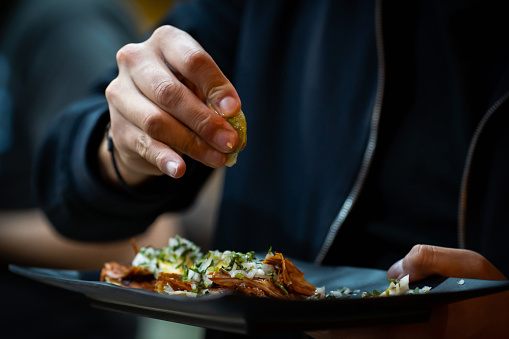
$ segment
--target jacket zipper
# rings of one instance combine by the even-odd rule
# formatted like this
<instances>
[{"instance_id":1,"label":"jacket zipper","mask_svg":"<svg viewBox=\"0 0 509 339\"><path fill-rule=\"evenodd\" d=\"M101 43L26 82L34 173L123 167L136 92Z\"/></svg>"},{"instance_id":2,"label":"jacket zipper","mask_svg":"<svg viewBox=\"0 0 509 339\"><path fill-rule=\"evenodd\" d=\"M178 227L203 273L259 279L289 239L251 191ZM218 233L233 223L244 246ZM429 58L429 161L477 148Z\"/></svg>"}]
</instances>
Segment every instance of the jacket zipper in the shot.
<instances>
[{"instance_id":1,"label":"jacket zipper","mask_svg":"<svg viewBox=\"0 0 509 339\"><path fill-rule=\"evenodd\" d=\"M377 0L375 10L375 35L377 48L378 62L378 77L376 99L372 114L370 131L360 170L355 182L348 196L331 226L320 251L314 262L317 265L321 264L330 248L338 232L359 196L360 192L364 185L369 170L371 166L372 161L377 142L379 122L383 96L385 76L385 64L382 25L381 0Z\"/></svg>"},{"instance_id":2,"label":"jacket zipper","mask_svg":"<svg viewBox=\"0 0 509 339\"><path fill-rule=\"evenodd\" d=\"M487 122L504 102L508 100L509 96L509 90L493 104L484 115L478 125L471 140L467 156L460 188L460 193L458 213L458 244L459 248L466 249L466 213L468 198L468 193L471 167L478 140L484 129Z\"/></svg>"}]
</instances>

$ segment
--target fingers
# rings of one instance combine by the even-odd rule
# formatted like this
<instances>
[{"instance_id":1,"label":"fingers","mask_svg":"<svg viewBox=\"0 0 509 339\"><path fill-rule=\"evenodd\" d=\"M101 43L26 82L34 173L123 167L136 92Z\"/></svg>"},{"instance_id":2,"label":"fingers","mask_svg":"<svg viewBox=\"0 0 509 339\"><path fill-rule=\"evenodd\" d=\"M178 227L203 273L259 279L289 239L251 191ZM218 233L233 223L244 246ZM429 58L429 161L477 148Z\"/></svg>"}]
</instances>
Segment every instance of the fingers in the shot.
<instances>
[{"instance_id":1,"label":"fingers","mask_svg":"<svg viewBox=\"0 0 509 339\"><path fill-rule=\"evenodd\" d=\"M154 32L149 43L154 43L159 46L163 57L172 71L182 75L186 79L192 82L204 96L207 102L211 104L217 112L226 117L231 117L239 113L241 107L239 98L233 86L215 63L209 54L193 39L187 33L170 26L163 26Z\"/></svg>"},{"instance_id":2,"label":"fingers","mask_svg":"<svg viewBox=\"0 0 509 339\"><path fill-rule=\"evenodd\" d=\"M114 114L116 123L110 130L110 135L114 140L115 151L114 152L117 162L117 166L124 180L131 185L135 185L143 181L137 178L140 178L165 174L175 178L180 178L185 172L186 164L178 153L163 143L152 138L141 130L128 122L122 115Z\"/></svg>"},{"instance_id":3,"label":"fingers","mask_svg":"<svg viewBox=\"0 0 509 339\"><path fill-rule=\"evenodd\" d=\"M117 61L119 68L119 76L107 87L106 96L110 107L111 131L119 160L127 176L134 173L152 175L163 173L176 177L182 176L186 168L181 155L185 154L211 167L222 167L226 161L225 154L229 153L236 147L238 140L237 132L221 115L227 117L236 115L240 110L240 101L234 88L212 59L195 40L185 33L171 26L166 26L156 30L150 39L142 43L125 45L117 54ZM210 103L216 111L208 108Z\"/></svg>"},{"instance_id":4,"label":"fingers","mask_svg":"<svg viewBox=\"0 0 509 339\"><path fill-rule=\"evenodd\" d=\"M211 146L225 153L230 152L232 148L237 142L237 134L229 124L212 110L194 93L175 76L164 63L165 62L151 54L140 53L143 57L134 57L143 46L133 46L123 49L119 54L120 76L125 75L134 85L140 93L164 112L171 115L198 135ZM126 110L126 117L145 131L152 125L144 126L140 112L132 110Z\"/></svg>"},{"instance_id":5,"label":"fingers","mask_svg":"<svg viewBox=\"0 0 509 339\"><path fill-rule=\"evenodd\" d=\"M128 157L130 153L135 153L159 168L163 173L168 174L167 169L173 165L168 162L173 161L176 166L186 168L181 156L175 157L176 152L187 155L212 167L221 167L225 161L225 154L213 148L194 132L174 117L153 104L149 99L142 95L129 79L123 79L119 76L119 80L114 80L107 89L107 96L110 103L110 115L112 123L112 135L119 150L125 152ZM157 153L157 157L147 157ZM209 125L205 119L204 125Z\"/></svg>"},{"instance_id":6,"label":"fingers","mask_svg":"<svg viewBox=\"0 0 509 339\"><path fill-rule=\"evenodd\" d=\"M433 275L438 275L446 277L451 277L492 280L506 280L505 276L483 256L476 252L468 250L425 245L416 245L412 249L404 258L393 265L388 271L388 277L400 279L409 273L411 281L417 281Z\"/></svg>"}]
</instances>

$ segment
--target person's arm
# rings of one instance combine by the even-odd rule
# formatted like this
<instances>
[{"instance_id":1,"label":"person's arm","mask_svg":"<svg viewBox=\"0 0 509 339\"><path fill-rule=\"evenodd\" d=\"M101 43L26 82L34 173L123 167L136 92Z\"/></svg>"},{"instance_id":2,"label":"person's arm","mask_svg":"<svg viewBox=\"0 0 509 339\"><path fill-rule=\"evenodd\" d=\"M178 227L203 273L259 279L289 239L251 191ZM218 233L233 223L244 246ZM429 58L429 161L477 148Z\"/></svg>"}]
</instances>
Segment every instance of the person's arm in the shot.
<instances>
[{"instance_id":1,"label":"person's arm","mask_svg":"<svg viewBox=\"0 0 509 339\"><path fill-rule=\"evenodd\" d=\"M77 240L90 241L110 241L130 237L144 232L157 216L170 209L177 211L187 208L191 204L211 170L198 164L190 166L188 177L177 180L166 177L155 178L149 186L133 195L104 184L100 177L97 161L97 150L104 134L104 129L108 120L106 100L100 96L96 96L72 106L56 119L37 156L37 168L34 172L35 176L37 200L55 229L63 235Z\"/></svg>"},{"instance_id":2,"label":"person's arm","mask_svg":"<svg viewBox=\"0 0 509 339\"><path fill-rule=\"evenodd\" d=\"M212 168L219 168L226 163L226 154L232 151L238 141L237 133L224 117L232 117L240 112L240 100L233 86L222 72L209 54L188 34L172 26L164 26L157 29L148 41L138 44L131 44L124 47L117 54L119 69L119 76L112 81L106 90L111 122L110 136L113 141L117 164L121 175L130 186L140 185L155 176L165 174L173 178L181 178L186 171L186 164L181 155L186 155ZM111 160L106 152L99 152L99 159L105 174L112 173L107 170ZM117 179L115 175L105 175L111 181ZM212 106L219 114L207 106Z\"/></svg>"},{"instance_id":3,"label":"person's arm","mask_svg":"<svg viewBox=\"0 0 509 339\"><path fill-rule=\"evenodd\" d=\"M493 338L509 332L509 291L494 294L436 307L433 310L429 321L423 323L394 326L383 326L335 330L309 333L314 338L366 338L370 337L395 339L402 338ZM404 258L393 265L388 272L388 278L401 278L406 275L410 274L410 281L420 280L430 276L438 275L446 277L492 280L506 280L505 276L483 256L473 251L424 245L416 245Z\"/></svg>"},{"instance_id":4,"label":"person's arm","mask_svg":"<svg viewBox=\"0 0 509 339\"><path fill-rule=\"evenodd\" d=\"M106 241L129 237L142 232L157 216L166 211L178 211L190 207L213 168L224 165L225 155L237 142L236 132L223 118L209 109L208 103L225 116L235 115L240 110L240 101L235 90L215 60L220 60L226 70L232 69L241 2L203 0L177 7L169 21L189 30L207 46L210 54L190 35L172 26L165 26L159 29L144 43L127 45L118 53L119 73L107 88L107 100L102 92L71 107L55 121L37 156L36 180L37 196L41 206L56 229L64 235L75 239L91 241ZM135 193L119 189L118 178L112 169L111 154L105 151L105 128L109 121L115 159L121 175Z\"/></svg>"},{"instance_id":5,"label":"person's arm","mask_svg":"<svg viewBox=\"0 0 509 339\"><path fill-rule=\"evenodd\" d=\"M127 183L133 186L141 184L155 175L165 174L178 179L186 172L186 164L181 155L188 156L213 168L221 167L225 161L225 154L231 151L238 142L236 133L226 121L209 109L209 105L225 118L235 116L240 111L240 99L228 78L232 76L235 65L235 56L245 2L237 0L201 0L175 5L168 19L143 43L126 45L116 54L119 73L106 90L110 113L111 125L110 135L113 142L115 157L120 174ZM98 153L101 172L106 180L118 186L118 176L112 165L105 138Z\"/></svg>"},{"instance_id":6,"label":"person's arm","mask_svg":"<svg viewBox=\"0 0 509 339\"><path fill-rule=\"evenodd\" d=\"M56 233L41 211L34 209L18 211L1 211L0 216L0 261L11 264L63 269L96 270L101 268L105 262L115 261L127 264L134 258L135 252L132 242L128 239L109 242L80 242L67 239ZM181 232L179 219L169 214L165 214L160 217L142 234L135 238L136 247L151 246L160 248L166 246L170 237Z\"/></svg>"}]
</instances>

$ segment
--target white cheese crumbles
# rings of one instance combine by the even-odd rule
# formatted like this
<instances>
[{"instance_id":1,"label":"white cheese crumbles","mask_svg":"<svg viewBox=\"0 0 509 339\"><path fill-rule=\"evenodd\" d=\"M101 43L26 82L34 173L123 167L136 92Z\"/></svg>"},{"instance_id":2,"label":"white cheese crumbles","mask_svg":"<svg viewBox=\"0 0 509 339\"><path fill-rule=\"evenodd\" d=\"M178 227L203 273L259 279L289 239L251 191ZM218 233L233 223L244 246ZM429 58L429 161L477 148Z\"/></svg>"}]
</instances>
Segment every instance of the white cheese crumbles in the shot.
<instances>
[{"instance_id":1,"label":"white cheese crumbles","mask_svg":"<svg viewBox=\"0 0 509 339\"><path fill-rule=\"evenodd\" d=\"M220 271L224 274L228 274L233 278L241 279L245 277L251 279L257 278L270 279L274 277L276 271L273 265L265 264L260 260L256 258L254 252L243 253L232 251L210 251L206 254L202 253L200 247L188 240L178 236L170 238L168 246L160 249L156 249L150 246L141 248L133 260L132 265L136 267L143 267L153 272L155 277L160 273L174 273L182 276L182 281L192 282L193 291L176 291L169 285L163 287L165 293L175 295L183 295L194 297L208 293L208 288L213 282L208 278L209 274ZM384 291L362 292L361 297L378 297L395 295L428 293L432 288L428 286L421 288L409 289L409 277L408 275L399 280L389 278L390 286ZM361 290L352 290L346 287L341 287L326 294L325 287L317 287L314 295L308 299L341 298L346 298L358 295ZM270 248L264 259L274 256Z\"/></svg>"},{"instance_id":2,"label":"white cheese crumbles","mask_svg":"<svg viewBox=\"0 0 509 339\"><path fill-rule=\"evenodd\" d=\"M273 277L275 273L275 269L273 265L264 264L262 260L256 259L254 252L243 253L232 251L210 251L206 254L202 253L200 248L192 242L178 236L169 240L169 246L160 249L156 249L152 247L142 247L133 260L132 265L138 267L143 267L153 272L155 277L160 273L174 273L182 275L182 280L192 282L194 287L192 292L182 291L175 291L169 286L165 286L163 290L169 294L183 294L192 297L208 293L207 289L213 282L207 277L210 274L221 270L223 273L227 273L233 278L264 278L269 279ZM274 256L270 249L265 258ZM200 292L195 294L195 290Z\"/></svg>"},{"instance_id":3,"label":"white cheese crumbles","mask_svg":"<svg viewBox=\"0 0 509 339\"><path fill-rule=\"evenodd\" d=\"M271 278L274 274L275 270L274 266L263 263L263 260L257 260L253 252L243 253L231 251L227 251L221 252L217 250L208 252L205 257L197 261L193 266L188 268L187 276L184 280L192 281L203 285L208 288L213 282L208 278L208 274L221 270L228 273L233 278L241 278L246 277L250 279L257 278ZM273 255L269 252L268 257Z\"/></svg>"},{"instance_id":4,"label":"white cheese crumbles","mask_svg":"<svg viewBox=\"0 0 509 339\"><path fill-rule=\"evenodd\" d=\"M131 265L138 267L143 267L153 272L155 277L161 272L183 274L185 265L192 266L195 261L201 259L203 256L199 247L189 240L177 236L174 238L170 238L168 246L160 249L156 249L150 246L141 248L133 260Z\"/></svg>"},{"instance_id":5,"label":"white cheese crumbles","mask_svg":"<svg viewBox=\"0 0 509 339\"><path fill-rule=\"evenodd\" d=\"M395 279L387 279L390 283L389 287L383 292L379 292L374 289L372 293L368 292L363 292L361 297L380 297L393 295L414 294L419 294L428 293L432 288L428 286L421 288L417 288L410 290L409 285L409 275L407 275L400 279L401 280Z\"/></svg>"},{"instance_id":6,"label":"white cheese crumbles","mask_svg":"<svg viewBox=\"0 0 509 339\"><path fill-rule=\"evenodd\" d=\"M409 274L400 280L394 279L387 279L390 283L389 287L385 291L381 292L374 290L371 292L361 292L359 289L353 290L347 287L341 287L334 291L327 293L325 291L325 287L320 287L316 289L315 296L311 297L311 299L322 299L326 298L330 299L337 298L348 298L352 296L356 296L360 293L362 298L371 297L379 297L400 295L409 294L422 294L427 293L432 289L428 285L421 288L409 289Z\"/></svg>"}]
</instances>

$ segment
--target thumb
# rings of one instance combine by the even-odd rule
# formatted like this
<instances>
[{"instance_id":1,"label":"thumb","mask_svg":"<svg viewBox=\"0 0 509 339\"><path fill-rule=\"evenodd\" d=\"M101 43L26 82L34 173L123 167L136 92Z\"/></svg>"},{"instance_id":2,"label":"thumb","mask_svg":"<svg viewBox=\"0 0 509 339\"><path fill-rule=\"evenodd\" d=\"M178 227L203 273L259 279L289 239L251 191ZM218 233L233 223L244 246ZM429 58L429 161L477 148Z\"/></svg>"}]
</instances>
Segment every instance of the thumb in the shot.
<instances>
[{"instance_id":1,"label":"thumb","mask_svg":"<svg viewBox=\"0 0 509 339\"><path fill-rule=\"evenodd\" d=\"M406 275L410 275L410 281L417 281L433 275L438 275L446 277L450 277L491 280L506 280L505 276L483 256L476 252L468 250L425 245L416 245L412 249L405 257L397 262L389 269L387 274L389 278L393 278L400 279Z\"/></svg>"}]
</instances>

